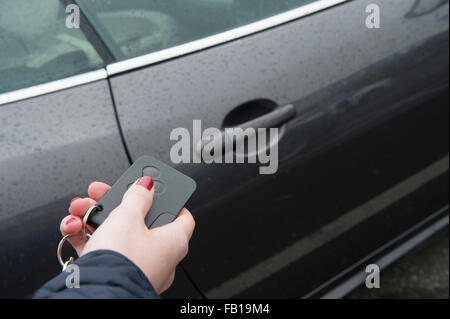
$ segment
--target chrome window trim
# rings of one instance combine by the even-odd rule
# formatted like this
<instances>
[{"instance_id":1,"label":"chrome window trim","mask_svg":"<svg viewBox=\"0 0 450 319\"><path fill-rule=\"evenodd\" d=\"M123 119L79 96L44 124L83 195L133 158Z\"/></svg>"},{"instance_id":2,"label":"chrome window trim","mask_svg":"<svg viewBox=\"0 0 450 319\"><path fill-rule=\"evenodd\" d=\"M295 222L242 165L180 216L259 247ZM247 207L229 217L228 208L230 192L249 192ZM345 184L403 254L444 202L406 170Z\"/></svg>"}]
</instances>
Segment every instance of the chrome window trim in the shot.
<instances>
[{"instance_id":1,"label":"chrome window trim","mask_svg":"<svg viewBox=\"0 0 450 319\"><path fill-rule=\"evenodd\" d=\"M161 62L187 54L195 52L250 35L297 19L351 0L319 0L314 2L292 10L240 27L211 36L159 51L107 65L105 69L101 69L34 86L0 94L0 106L6 104L34 97L101 80L120 73Z\"/></svg>"},{"instance_id":2,"label":"chrome window trim","mask_svg":"<svg viewBox=\"0 0 450 319\"><path fill-rule=\"evenodd\" d=\"M279 25L311 14L328 8L348 1L350 0L320 0L303 6L250 24L217 34L177 46L118 62L113 63L106 66L108 76L110 76L142 67L147 66L170 59L198 51L250 35Z\"/></svg>"},{"instance_id":3,"label":"chrome window trim","mask_svg":"<svg viewBox=\"0 0 450 319\"><path fill-rule=\"evenodd\" d=\"M100 69L98 70L89 72L46 83L30 87L9 92L0 94L0 105L6 104L34 97L45 94L62 90L73 87L107 78L107 73L105 69Z\"/></svg>"}]
</instances>

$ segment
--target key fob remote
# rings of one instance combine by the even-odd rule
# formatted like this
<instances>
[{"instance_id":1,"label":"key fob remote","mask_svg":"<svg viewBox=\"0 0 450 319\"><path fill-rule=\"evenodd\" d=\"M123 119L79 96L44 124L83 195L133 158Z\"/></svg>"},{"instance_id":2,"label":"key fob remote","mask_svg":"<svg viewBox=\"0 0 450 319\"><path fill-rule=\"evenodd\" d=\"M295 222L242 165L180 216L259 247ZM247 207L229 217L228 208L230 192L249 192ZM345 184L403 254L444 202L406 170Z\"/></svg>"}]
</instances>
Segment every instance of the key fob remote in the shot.
<instances>
[{"instance_id":1,"label":"key fob remote","mask_svg":"<svg viewBox=\"0 0 450 319\"><path fill-rule=\"evenodd\" d=\"M132 166L126 170L102 199L97 204L98 209L92 212L88 219L87 224L96 228L105 220L112 210L116 208L121 202L124 194L129 187L139 178L143 176L148 176L153 177L155 193L151 209L146 216L145 221L148 228L153 228L167 224L174 220L196 189L196 182L191 178L158 160L150 156L142 156L136 160Z\"/></svg>"}]
</instances>

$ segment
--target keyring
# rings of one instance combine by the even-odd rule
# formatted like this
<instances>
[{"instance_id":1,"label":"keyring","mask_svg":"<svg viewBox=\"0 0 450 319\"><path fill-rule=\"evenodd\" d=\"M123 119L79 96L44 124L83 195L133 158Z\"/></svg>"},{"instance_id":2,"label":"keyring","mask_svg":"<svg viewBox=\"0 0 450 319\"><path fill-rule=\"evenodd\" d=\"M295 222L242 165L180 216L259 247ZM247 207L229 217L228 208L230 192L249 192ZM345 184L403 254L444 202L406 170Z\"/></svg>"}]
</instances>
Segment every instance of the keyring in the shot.
<instances>
[{"instance_id":1,"label":"keyring","mask_svg":"<svg viewBox=\"0 0 450 319\"><path fill-rule=\"evenodd\" d=\"M58 245L57 252L57 258L59 262L63 268L63 272L67 267L67 266L74 262L74 258L72 257L70 257L68 261L64 262L62 258L62 248L65 242L72 236L74 236L74 234L67 234L61 239ZM92 237L91 236L90 234L86 234L88 235L86 236L88 239Z\"/></svg>"},{"instance_id":2,"label":"keyring","mask_svg":"<svg viewBox=\"0 0 450 319\"><path fill-rule=\"evenodd\" d=\"M92 235L91 234L87 228L87 222L91 213L95 210L99 208L98 207L94 205L95 206L91 206L86 213L83 218L83 226L82 231L83 237L87 238L88 235Z\"/></svg>"},{"instance_id":3,"label":"keyring","mask_svg":"<svg viewBox=\"0 0 450 319\"><path fill-rule=\"evenodd\" d=\"M75 234L66 234L60 241L57 248L57 258L59 262L63 268L63 272L67 267L67 266L74 262L74 257L70 257L68 261L64 262L62 258L62 248L64 244L68 239L69 238ZM94 210L98 208L95 205L90 207L83 218L83 225L81 233L83 237L87 239L91 238L91 234L87 228L87 222L90 215Z\"/></svg>"}]
</instances>

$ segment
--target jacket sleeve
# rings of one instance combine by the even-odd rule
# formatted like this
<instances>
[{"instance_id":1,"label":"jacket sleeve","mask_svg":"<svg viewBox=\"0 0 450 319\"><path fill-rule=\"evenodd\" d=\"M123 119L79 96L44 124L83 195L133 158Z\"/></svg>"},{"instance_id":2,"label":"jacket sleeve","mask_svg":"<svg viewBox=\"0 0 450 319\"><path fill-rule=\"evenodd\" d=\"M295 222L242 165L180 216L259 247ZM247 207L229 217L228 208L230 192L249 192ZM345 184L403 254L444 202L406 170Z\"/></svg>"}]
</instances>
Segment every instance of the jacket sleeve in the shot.
<instances>
[{"instance_id":1,"label":"jacket sleeve","mask_svg":"<svg viewBox=\"0 0 450 319\"><path fill-rule=\"evenodd\" d=\"M89 253L77 259L74 264L78 265L79 273L79 287L67 288L78 282L74 277L76 276L75 271L69 272L62 272L39 289L35 294L33 298L45 299L50 298L148 298L154 299L159 297L151 284L143 272L130 260L126 257L116 252L108 250L98 250ZM65 284L68 280L69 285Z\"/></svg>"}]
</instances>

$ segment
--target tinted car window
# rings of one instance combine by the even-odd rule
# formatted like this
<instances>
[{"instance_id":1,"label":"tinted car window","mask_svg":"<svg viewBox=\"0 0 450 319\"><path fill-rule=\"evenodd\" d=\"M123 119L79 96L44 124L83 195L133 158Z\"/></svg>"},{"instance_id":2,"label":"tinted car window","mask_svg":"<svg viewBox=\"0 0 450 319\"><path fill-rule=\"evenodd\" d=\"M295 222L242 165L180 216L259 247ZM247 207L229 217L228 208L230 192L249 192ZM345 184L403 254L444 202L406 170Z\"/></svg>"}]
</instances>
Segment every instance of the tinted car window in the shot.
<instances>
[{"instance_id":1,"label":"tinted car window","mask_svg":"<svg viewBox=\"0 0 450 319\"><path fill-rule=\"evenodd\" d=\"M196 40L232 29L247 24L314 2L313 0L179 0L78 0L77 2L91 23L106 43L116 60L121 60L149 53Z\"/></svg>"},{"instance_id":2,"label":"tinted car window","mask_svg":"<svg viewBox=\"0 0 450 319\"><path fill-rule=\"evenodd\" d=\"M74 28L70 29L66 27L66 18L68 14L59 0L40 0L36 1L22 0L0 0L0 93L35 85L94 70L103 67L104 63L93 47L87 40L81 29Z\"/></svg>"}]
</instances>

